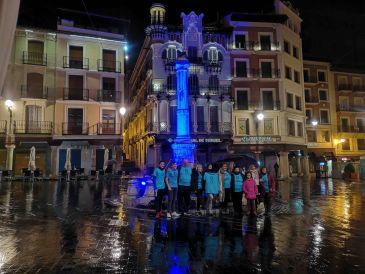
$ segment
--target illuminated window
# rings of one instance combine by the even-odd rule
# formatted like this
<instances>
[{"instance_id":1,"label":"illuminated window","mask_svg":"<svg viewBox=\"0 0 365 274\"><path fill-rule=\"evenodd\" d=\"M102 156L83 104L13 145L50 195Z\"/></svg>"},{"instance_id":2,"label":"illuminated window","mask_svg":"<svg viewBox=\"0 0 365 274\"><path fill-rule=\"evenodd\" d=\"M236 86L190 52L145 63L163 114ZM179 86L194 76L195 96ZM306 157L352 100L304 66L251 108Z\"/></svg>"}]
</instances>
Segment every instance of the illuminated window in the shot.
<instances>
[{"instance_id":1,"label":"illuminated window","mask_svg":"<svg viewBox=\"0 0 365 274\"><path fill-rule=\"evenodd\" d=\"M169 46L167 49L167 59L172 60L176 60L177 58L177 51L175 46Z\"/></svg>"},{"instance_id":2,"label":"illuminated window","mask_svg":"<svg viewBox=\"0 0 365 274\"><path fill-rule=\"evenodd\" d=\"M317 142L316 133L316 131L311 130L307 130L307 136L308 142Z\"/></svg>"},{"instance_id":3,"label":"illuminated window","mask_svg":"<svg viewBox=\"0 0 365 274\"><path fill-rule=\"evenodd\" d=\"M209 63L218 63L218 51L216 47L210 47L208 51L208 57Z\"/></svg>"},{"instance_id":4,"label":"illuminated window","mask_svg":"<svg viewBox=\"0 0 365 274\"><path fill-rule=\"evenodd\" d=\"M235 38L235 48L238 49L245 49L246 47L246 36L243 34L236 34L234 38Z\"/></svg>"}]
</instances>

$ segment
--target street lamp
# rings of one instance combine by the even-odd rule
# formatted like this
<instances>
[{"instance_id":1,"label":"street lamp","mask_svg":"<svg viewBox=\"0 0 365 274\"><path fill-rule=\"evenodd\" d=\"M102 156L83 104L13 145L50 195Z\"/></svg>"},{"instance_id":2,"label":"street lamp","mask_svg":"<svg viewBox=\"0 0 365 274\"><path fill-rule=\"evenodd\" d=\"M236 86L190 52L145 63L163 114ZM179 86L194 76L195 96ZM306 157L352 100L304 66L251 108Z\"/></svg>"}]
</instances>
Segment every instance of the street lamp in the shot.
<instances>
[{"instance_id":1,"label":"street lamp","mask_svg":"<svg viewBox=\"0 0 365 274\"><path fill-rule=\"evenodd\" d=\"M316 120L312 120L311 124L312 122L312 126L314 126L314 127L318 125L318 121Z\"/></svg>"},{"instance_id":2,"label":"street lamp","mask_svg":"<svg viewBox=\"0 0 365 274\"><path fill-rule=\"evenodd\" d=\"M341 138L340 141L340 143L345 143L346 140L343 138Z\"/></svg>"},{"instance_id":3,"label":"street lamp","mask_svg":"<svg viewBox=\"0 0 365 274\"><path fill-rule=\"evenodd\" d=\"M255 154L258 165L260 165L259 152L259 148L258 150L259 144L259 122L263 120L264 118L264 114L262 112L258 112L257 114L256 112L256 154Z\"/></svg>"},{"instance_id":4,"label":"street lamp","mask_svg":"<svg viewBox=\"0 0 365 274\"><path fill-rule=\"evenodd\" d=\"M120 114L123 116L124 116L126 112L126 108L125 107L121 107L119 110Z\"/></svg>"},{"instance_id":5,"label":"street lamp","mask_svg":"<svg viewBox=\"0 0 365 274\"><path fill-rule=\"evenodd\" d=\"M12 113L13 115L12 111L14 106L14 102L13 101L8 99L8 100L5 101L5 105L8 109L10 117L9 130L9 134L11 134L12 130Z\"/></svg>"}]
</instances>

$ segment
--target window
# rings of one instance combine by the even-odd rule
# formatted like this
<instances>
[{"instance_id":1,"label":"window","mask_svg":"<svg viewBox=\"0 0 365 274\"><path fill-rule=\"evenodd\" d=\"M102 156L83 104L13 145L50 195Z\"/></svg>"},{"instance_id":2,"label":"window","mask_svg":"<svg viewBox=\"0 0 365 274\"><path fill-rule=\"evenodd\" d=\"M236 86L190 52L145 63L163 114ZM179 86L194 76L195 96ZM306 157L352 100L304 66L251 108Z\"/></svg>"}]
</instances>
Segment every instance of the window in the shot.
<instances>
[{"instance_id":1,"label":"window","mask_svg":"<svg viewBox=\"0 0 365 274\"><path fill-rule=\"evenodd\" d=\"M362 97L354 97L354 106L357 107L361 107L359 108L363 107L363 102L364 102Z\"/></svg>"},{"instance_id":2,"label":"window","mask_svg":"<svg viewBox=\"0 0 365 274\"><path fill-rule=\"evenodd\" d=\"M199 94L199 80L197 75L195 74L191 74L188 79L188 88L189 94Z\"/></svg>"},{"instance_id":3,"label":"window","mask_svg":"<svg viewBox=\"0 0 365 274\"><path fill-rule=\"evenodd\" d=\"M263 110L274 110L274 102L273 91L271 90L263 90L262 93L263 106Z\"/></svg>"},{"instance_id":4,"label":"window","mask_svg":"<svg viewBox=\"0 0 365 274\"><path fill-rule=\"evenodd\" d=\"M270 51L271 49L271 39L270 35L260 35L260 42L261 50L266 50Z\"/></svg>"},{"instance_id":5,"label":"window","mask_svg":"<svg viewBox=\"0 0 365 274\"><path fill-rule=\"evenodd\" d=\"M358 150L365 150L365 139L357 139L357 142Z\"/></svg>"},{"instance_id":6,"label":"window","mask_svg":"<svg viewBox=\"0 0 365 274\"><path fill-rule=\"evenodd\" d=\"M237 90L236 93L236 106L238 110L248 110L248 91L246 90Z\"/></svg>"},{"instance_id":7,"label":"window","mask_svg":"<svg viewBox=\"0 0 365 274\"><path fill-rule=\"evenodd\" d=\"M216 47L210 47L208 51L208 59L210 64L217 64L218 62L218 51Z\"/></svg>"},{"instance_id":8,"label":"window","mask_svg":"<svg viewBox=\"0 0 365 274\"><path fill-rule=\"evenodd\" d=\"M311 122L312 117L312 113L311 109L306 109L306 124L310 124Z\"/></svg>"},{"instance_id":9,"label":"window","mask_svg":"<svg viewBox=\"0 0 365 274\"><path fill-rule=\"evenodd\" d=\"M289 54L290 54L290 46L289 42L284 40L284 51Z\"/></svg>"},{"instance_id":10,"label":"window","mask_svg":"<svg viewBox=\"0 0 365 274\"><path fill-rule=\"evenodd\" d=\"M362 88L361 82L361 78L352 78L352 82L354 90L361 90Z\"/></svg>"},{"instance_id":11,"label":"window","mask_svg":"<svg viewBox=\"0 0 365 274\"><path fill-rule=\"evenodd\" d=\"M328 110L320 110L320 123L323 124L329 124L329 119Z\"/></svg>"},{"instance_id":12,"label":"window","mask_svg":"<svg viewBox=\"0 0 365 274\"><path fill-rule=\"evenodd\" d=\"M298 110L302 110L301 99L301 97L297 96L295 96L296 104L296 109Z\"/></svg>"},{"instance_id":13,"label":"window","mask_svg":"<svg viewBox=\"0 0 365 274\"><path fill-rule=\"evenodd\" d=\"M208 87L209 91L218 91L219 89L219 80L217 75L210 75L208 81Z\"/></svg>"},{"instance_id":14,"label":"window","mask_svg":"<svg viewBox=\"0 0 365 274\"><path fill-rule=\"evenodd\" d=\"M310 102L310 89L306 89L304 90L305 92L305 102Z\"/></svg>"},{"instance_id":15,"label":"window","mask_svg":"<svg viewBox=\"0 0 365 274\"><path fill-rule=\"evenodd\" d=\"M81 46L69 46L69 67L71 68L82 69L84 68L83 59L83 47Z\"/></svg>"},{"instance_id":16,"label":"window","mask_svg":"<svg viewBox=\"0 0 365 274\"><path fill-rule=\"evenodd\" d=\"M297 47L293 46L293 57L297 58L298 59L299 58L299 54L298 49Z\"/></svg>"},{"instance_id":17,"label":"window","mask_svg":"<svg viewBox=\"0 0 365 274\"><path fill-rule=\"evenodd\" d=\"M299 72L294 70L294 80L296 83L300 83L300 79Z\"/></svg>"},{"instance_id":18,"label":"window","mask_svg":"<svg viewBox=\"0 0 365 274\"><path fill-rule=\"evenodd\" d=\"M272 78L272 63L270 62L262 62L260 63L261 67L261 77L264 78Z\"/></svg>"},{"instance_id":19,"label":"window","mask_svg":"<svg viewBox=\"0 0 365 274\"><path fill-rule=\"evenodd\" d=\"M237 131L238 135L248 135L249 133L249 119L238 119L237 122Z\"/></svg>"},{"instance_id":20,"label":"window","mask_svg":"<svg viewBox=\"0 0 365 274\"><path fill-rule=\"evenodd\" d=\"M295 136L295 121L292 120L288 120L288 135L293 136Z\"/></svg>"},{"instance_id":21,"label":"window","mask_svg":"<svg viewBox=\"0 0 365 274\"><path fill-rule=\"evenodd\" d=\"M246 49L246 35L242 34L237 34L234 36L235 40L235 48L238 49Z\"/></svg>"},{"instance_id":22,"label":"window","mask_svg":"<svg viewBox=\"0 0 365 274\"><path fill-rule=\"evenodd\" d=\"M328 101L328 91L326 90L319 90L319 100L322 101Z\"/></svg>"},{"instance_id":23,"label":"window","mask_svg":"<svg viewBox=\"0 0 365 274\"><path fill-rule=\"evenodd\" d=\"M25 120L25 133L41 133L41 120L42 108L41 106L31 105L27 105L26 107Z\"/></svg>"},{"instance_id":24,"label":"window","mask_svg":"<svg viewBox=\"0 0 365 274\"><path fill-rule=\"evenodd\" d=\"M319 83L320 82L326 82L326 72L324 71L317 71L317 75Z\"/></svg>"},{"instance_id":25,"label":"window","mask_svg":"<svg viewBox=\"0 0 365 274\"><path fill-rule=\"evenodd\" d=\"M236 67L235 65L236 72L235 70L236 77L247 77L247 62L245 61L236 61L235 63Z\"/></svg>"},{"instance_id":26,"label":"window","mask_svg":"<svg viewBox=\"0 0 365 274\"><path fill-rule=\"evenodd\" d=\"M301 122L297 122L297 136L298 136L302 137L303 135L303 123Z\"/></svg>"},{"instance_id":27,"label":"window","mask_svg":"<svg viewBox=\"0 0 365 274\"><path fill-rule=\"evenodd\" d=\"M342 143L342 150L350 150L350 146L349 139L345 139L345 142Z\"/></svg>"},{"instance_id":28,"label":"window","mask_svg":"<svg viewBox=\"0 0 365 274\"><path fill-rule=\"evenodd\" d=\"M341 131L344 132L349 132L349 119L347 118L341 118Z\"/></svg>"},{"instance_id":29,"label":"window","mask_svg":"<svg viewBox=\"0 0 365 274\"><path fill-rule=\"evenodd\" d=\"M22 56L26 59L23 60L24 63L29 64L42 65L46 65L46 61L44 58L44 43L40 41L32 40L28 40L28 51L26 55L27 56Z\"/></svg>"},{"instance_id":30,"label":"window","mask_svg":"<svg viewBox=\"0 0 365 274\"><path fill-rule=\"evenodd\" d=\"M273 119L264 119L264 134L267 135L273 135L274 133L273 123Z\"/></svg>"},{"instance_id":31,"label":"window","mask_svg":"<svg viewBox=\"0 0 365 274\"><path fill-rule=\"evenodd\" d=\"M292 77L292 72L290 67L285 66L285 77L286 79L290 79L291 81Z\"/></svg>"},{"instance_id":32,"label":"window","mask_svg":"<svg viewBox=\"0 0 365 274\"><path fill-rule=\"evenodd\" d=\"M324 130L326 131L321 131L321 136L322 142L330 142L330 134L328 130Z\"/></svg>"},{"instance_id":33,"label":"window","mask_svg":"<svg viewBox=\"0 0 365 274\"><path fill-rule=\"evenodd\" d=\"M177 51L175 46L169 46L167 49L167 59L171 61L175 61L177 58Z\"/></svg>"},{"instance_id":34,"label":"window","mask_svg":"<svg viewBox=\"0 0 365 274\"><path fill-rule=\"evenodd\" d=\"M293 94L289 93L287 93L287 107L289 108L293 108Z\"/></svg>"},{"instance_id":35,"label":"window","mask_svg":"<svg viewBox=\"0 0 365 274\"><path fill-rule=\"evenodd\" d=\"M177 84L176 81L176 75L174 74L170 74L169 76L168 74L167 81L167 87L168 91L176 91Z\"/></svg>"},{"instance_id":36,"label":"window","mask_svg":"<svg viewBox=\"0 0 365 274\"><path fill-rule=\"evenodd\" d=\"M356 128L358 132L362 132L363 133L365 128L364 125L365 125L364 120L365 119L356 119Z\"/></svg>"},{"instance_id":37,"label":"window","mask_svg":"<svg viewBox=\"0 0 365 274\"><path fill-rule=\"evenodd\" d=\"M308 142L317 142L316 133L316 131L311 130L307 130L307 136Z\"/></svg>"},{"instance_id":38,"label":"window","mask_svg":"<svg viewBox=\"0 0 365 274\"><path fill-rule=\"evenodd\" d=\"M308 69L304 69L303 72L304 83L305 82L309 82L309 77L310 79L309 74L309 70Z\"/></svg>"}]
</instances>

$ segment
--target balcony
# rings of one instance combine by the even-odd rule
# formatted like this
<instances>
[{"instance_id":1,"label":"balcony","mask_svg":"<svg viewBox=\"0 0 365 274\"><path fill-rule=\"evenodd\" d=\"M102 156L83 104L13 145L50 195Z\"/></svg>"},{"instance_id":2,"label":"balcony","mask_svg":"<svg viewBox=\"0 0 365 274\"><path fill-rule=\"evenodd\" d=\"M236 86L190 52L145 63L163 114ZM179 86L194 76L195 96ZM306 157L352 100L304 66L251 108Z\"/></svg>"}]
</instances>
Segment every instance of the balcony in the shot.
<instances>
[{"instance_id":1,"label":"balcony","mask_svg":"<svg viewBox=\"0 0 365 274\"><path fill-rule=\"evenodd\" d=\"M94 125L93 125L90 130L93 135L121 135L122 133L121 123L99 123Z\"/></svg>"},{"instance_id":2,"label":"balcony","mask_svg":"<svg viewBox=\"0 0 365 274\"><path fill-rule=\"evenodd\" d=\"M267 101L261 102L253 101L249 101L246 110L280 110L280 101Z\"/></svg>"},{"instance_id":3,"label":"balcony","mask_svg":"<svg viewBox=\"0 0 365 274\"><path fill-rule=\"evenodd\" d=\"M23 64L37 65L46 66L47 64L47 55L42 52L31 52L23 51Z\"/></svg>"},{"instance_id":4,"label":"balcony","mask_svg":"<svg viewBox=\"0 0 365 274\"><path fill-rule=\"evenodd\" d=\"M250 51L255 50L255 45L257 45L257 42L251 41L247 41L242 44L239 44L238 47L235 47L234 50L246 50ZM235 46L237 46L236 44Z\"/></svg>"},{"instance_id":5,"label":"balcony","mask_svg":"<svg viewBox=\"0 0 365 274\"><path fill-rule=\"evenodd\" d=\"M278 42L264 43L256 42L254 48L255 46L255 50L262 51L279 51L280 49L280 43Z\"/></svg>"},{"instance_id":6,"label":"balcony","mask_svg":"<svg viewBox=\"0 0 365 274\"><path fill-rule=\"evenodd\" d=\"M0 123L0 134L5 134L7 131L7 121L5 120L1 120Z\"/></svg>"},{"instance_id":7,"label":"balcony","mask_svg":"<svg viewBox=\"0 0 365 274\"><path fill-rule=\"evenodd\" d=\"M314 97L310 96L312 97L305 97L305 103L309 104L318 103L319 103L319 99L318 97Z\"/></svg>"},{"instance_id":8,"label":"balcony","mask_svg":"<svg viewBox=\"0 0 365 274\"><path fill-rule=\"evenodd\" d=\"M21 88L21 98L43 99L48 99L48 87L38 86L32 86L22 85Z\"/></svg>"},{"instance_id":9,"label":"balcony","mask_svg":"<svg viewBox=\"0 0 365 274\"><path fill-rule=\"evenodd\" d=\"M121 98L120 95L121 94L120 91L110 90L98 90L97 97L97 101L102 102L110 102L119 103Z\"/></svg>"},{"instance_id":10,"label":"balcony","mask_svg":"<svg viewBox=\"0 0 365 274\"><path fill-rule=\"evenodd\" d=\"M189 95L200 96L216 96L227 95L231 95L231 86L223 85L216 86L202 85L197 85L195 86L191 87L190 86ZM171 85L163 85L161 86L150 90L150 94L157 94L161 93L171 95L176 95L176 87L175 87Z\"/></svg>"},{"instance_id":11,"label":"balcony","mask_svg":"<svg viewBox=\"0 0 365 274\"><path fill-rule=\"evenodd\" d=\"M307 76L307 78L305 75L304 79L304 83L317 83L318 81L316 77L311 76Z\"/></svg>"},{"instance_id":12,"label":"balcony","mask_svg":"<svg viewBox=\"0 0 365 274\"><path fill-rule=\"evenodd\" d=\"M256 78L257 78L276 79L281 77L280 72L280 70L278 69L265 70L259 69L252 69L251 71L250 69L251 75L251 77Z\"/></svg>"},{"instance_id":13,"label":"balcony","mask_svg":"<svg viewBox=\"0 0 365 274\"><path fill-rule=\"evenodd\" d=\"M216 61L206 60L208 61L204 62L205 71L209 73L221 73L222 65L223 62L221 61Z\"/></svg>"},{"instance_id":14,"label":"balcony","mask_svg":"<svg viewBox=\"0 0 365 274\"><path fill-rule=\"evenodd\" d=\"M88 101L89 99L89 91L88 89L76 88L64 88L63 91L63 99L66 100L73 100Z\"/></svg>"},{"instance_id":15,"label":"balcony","mask_svg":"<svg viewBox=\"0 0 365 274\"><path fill-rule=\"evenodd\" d=\"M365 86L359 85L354 85L352 88L353 91L356 92L365 92Z\"/></svg>"},{"instance_id":16,"label":"balcony","mask_svg":"<svg viewBox=\"0 0 365 274\"><path fill-rule=\"evenodd\" d=\"M14 134L48 134L48 135L52 134L53 130L53 123L49 121L14 121Z\"/></svg>"},{"instance_id":17,"label":"balcony","mask_svg":"<svg viewBox=\"0 0 365 274\"><path fill-rule=\"evenodd\" d=\"M121 62L119 61L113 61L98 59L97 61L98 67L98 71L108 72L121 73Z\"/></svg>"},{"instance_id":18,"label":"balcony","mask_svg":"<svg viewBox=\"0 0 365 274\"><path fill-rule=\"evenodd\" d=\"M340 84L337 86L337 90L340 91L352 91L352 85L346 84Z\"/></svg>"},{"instance_id":19,"label":"balcony","mask_svg":"<svg viewBox=\"0 0 365 274\"><path fill-rule=\"evenodd\" d=\"M336 111L353 112L364 112L365 110L365 106L361 105L337 105L336 109L338 110Z\"/></svg>"},{"instance_id":20,"label":"balcony","mask_svg":"<svg viewBox=\"0 0 365 274\"><path fill-rule=\"evenodd\" d=\"M63 124L62 122L62 135L88 135L89 129L89 124L87 123L80 123L76 122L68 123L64 122Z\"/></svg>"},{"instance_id":21,"label":"balcony","mask_svg":"<svg viewBox=\"0 0 365 274\"><path fill-rule=\"evenodd\" d=\"M80 69L89 70L89 58L75 58L68 56L63 56L63 68L67 68Z\"/></svg>"}]
</instances>

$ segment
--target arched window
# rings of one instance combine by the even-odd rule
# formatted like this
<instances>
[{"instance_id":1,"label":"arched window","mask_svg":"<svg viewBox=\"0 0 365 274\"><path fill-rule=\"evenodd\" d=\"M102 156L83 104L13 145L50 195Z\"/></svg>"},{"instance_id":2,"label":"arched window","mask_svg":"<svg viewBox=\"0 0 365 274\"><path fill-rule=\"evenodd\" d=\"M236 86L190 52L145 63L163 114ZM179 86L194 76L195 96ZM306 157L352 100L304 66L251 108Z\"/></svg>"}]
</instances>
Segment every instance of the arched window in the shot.
<instances>
[{"instance_id":1,"label":"arched window","mask_svg":"<svg viewBox=\"0 0 365 274\"><path fill-rule=\"evenodd\" d=\"M195 74L193 74L189 76L188 81L188 88L189 94L194 94L192 95L199 94L199 80L197 75Z\"/></svg>"},{"instance_id":2,"label":"arched window","mask_svg":"<svg viewBox=\"0 0 365 274\"><path fill-rule=\"evenodd\" d=\"M216 47L210 47L208 51L208 57L209 63L214 64L218 63L218 51Z\"/></svg>"},{"instance_id":3,"label":"arched window","mask_svg":"<svg viewBox=\"0 0 365 274\"><path fill-rule=\"evenodd\" d=\"M175 61L177 58L177 50L175 46L169 46L167 49L167 59L173 61Z\"/></svg>"}]
</instances>

